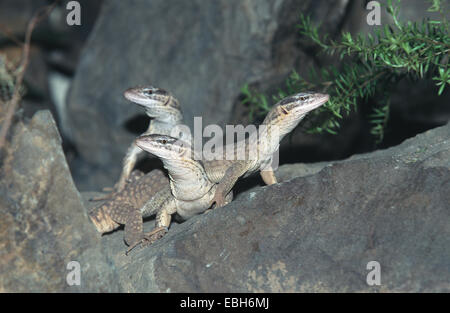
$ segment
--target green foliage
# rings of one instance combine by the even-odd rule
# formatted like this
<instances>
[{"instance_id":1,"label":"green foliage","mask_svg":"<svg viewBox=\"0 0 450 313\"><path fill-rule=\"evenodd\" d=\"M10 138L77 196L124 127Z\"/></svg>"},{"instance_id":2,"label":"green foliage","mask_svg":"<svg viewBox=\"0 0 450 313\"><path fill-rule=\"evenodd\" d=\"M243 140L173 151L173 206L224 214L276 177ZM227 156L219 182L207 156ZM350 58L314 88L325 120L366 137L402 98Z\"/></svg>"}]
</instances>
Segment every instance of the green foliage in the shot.
<instances>
[{"instance_id":1,"label":"green foliage","mask_svg":"<svg viewBox=\"0 0 450 313\"><path fill-rule=\"evenodd\" d=\"M9 101L12 97L14 90L15 79L12 72L11 67L8 63L6 57L0 54L0 103Z\"/></svg>"},{"instance_id":2,"label":"green foliage","mask_svg":"<svg viewBox=\"0 0 450 313\"><path fill-rule=\"evenodd\" d=\"M374 35L369 34L364 37L360 34L355 37L345 31L337 42L326 35L320 36L319 27L313 26L308 16L300 16L299 32L319 46L321 50L331 55L339 56L342 62L339 68L333 67L324 68L318 73L312 69L306 78L293 71L286 81L286 86L272 97L275 102L291 94L307 90L318 90L330 94L330 99L327 103L311 114L327 114L327 118L320 125L308 130L314 133L328 132L332 134L336 133L339 127L339 120L363 103L367 103L370 98L375 105L370 109L373 113L368 116L372 127L371 131L377 142L382 141L389 114L390 92L400 80L408 77L413 80L429 78L436 82L437 92L441 96L446 86L450 85L450 69L448 65L450 48L449 26L444 15L445 10L443 0L432 0L428 11L441 13L442 19L438 21L424 20L419 23L407 22L401 23L398 18L398 8L388 0L386 10L393 20L393 25L386 25L375 30ZM247 85L242 90L245 97L244 102L250 104L251 118L255 115L265 114L270 110L267 99L264 95L250 91Z\"/></svg>"}]
</instances>

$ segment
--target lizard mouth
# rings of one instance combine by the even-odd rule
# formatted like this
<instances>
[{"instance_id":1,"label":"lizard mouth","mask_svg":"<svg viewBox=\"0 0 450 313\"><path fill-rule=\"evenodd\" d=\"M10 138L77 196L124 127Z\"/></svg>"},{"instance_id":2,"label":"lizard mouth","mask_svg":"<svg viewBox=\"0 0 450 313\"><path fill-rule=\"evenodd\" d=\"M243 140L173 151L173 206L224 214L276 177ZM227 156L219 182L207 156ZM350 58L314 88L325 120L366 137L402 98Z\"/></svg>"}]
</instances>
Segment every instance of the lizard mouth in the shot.
<instances>
[{"instance_id":1,"label":"lizard mouth","mask_svg":"<svg viewBox=\"0 0 450 313\"><path fill-rule=\"evenodd\" d=\"M148 136L144 136L138 137L135 141L136 145L142 149L159 157L164 158L173 159L177 159L184 156L187 150L185 147L185 143L177 140L178 141L173 142L168 139L163 138L158 141L157 139L147 135Z\"/></svg>"},{"instance_id":2,"label":"lizard mouth","mask_svg":"<svg viewBox=\"0 0 450 313\"><path fill-rule=\"evenodd\" d=\"M140 148L148 152L152 153L156 150L158 150L158 147L156 147L155 143L151 141L147 140L149 139L145 137L139 137L135 140L135 144Z\"/></svg>"},{"instance_id":3,"label":"lizard mouth","mask_svg":"<svg viewBox=\"0 0 450 313\"><path fill-rule=\"evenodd\" d=\"M316 97L317 99L308 104L304 105L299 107L300 110L306 113L319 107L326 103L329 99L329 95L327 94L317 94Z\"/></svg>"},{"instance_id":4,"label":"lizard mouth","mask_svg":"<svg viewBox=\"0 0 450 313\"><path fill-rule=\"evenodd\" d=\"M143 106L144 108L149 107L164 107L169 102L170 98L170 97L165 96L164 94L160 94L156 92L153 92L151 97L143 94L139 89L133 88L128 88L124 93L124 97L128 100L139 105Z\"/></svg>"}]
</instances>

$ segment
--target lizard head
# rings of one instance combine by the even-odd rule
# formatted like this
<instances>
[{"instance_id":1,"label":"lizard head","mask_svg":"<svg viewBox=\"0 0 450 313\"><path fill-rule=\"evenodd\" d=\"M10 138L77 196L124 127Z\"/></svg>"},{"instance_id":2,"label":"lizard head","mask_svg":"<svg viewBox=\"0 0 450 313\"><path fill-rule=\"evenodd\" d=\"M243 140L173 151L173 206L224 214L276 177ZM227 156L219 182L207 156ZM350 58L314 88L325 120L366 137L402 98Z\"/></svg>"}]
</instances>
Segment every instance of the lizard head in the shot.
<instances>
[{"instance_id":1,"label":"lizard head","mask_svg":"<svg viewBox=\"0 0 450 313\"><path fill-rule=\"evenodd\" d=\"M167 91L163 89L150 86L144 87L135 87L127 89L124 93L124 97L128 100L132 102L136 103L141 106L145 109L148 116L153 117L161 117L165 116L180 112L180 106L179 102L172 94Z\"/></svg>"},{"instance_id":2,"label":"lizard head","mask_svg":"<svg viewBox=\"0 0 450 313\"><path fill-rule=\"evenodd\" d=\"M138 137L135 141L136 145L142 149L163 159L179 159L190 155L189 153L191 149L189 144L183 141L173 137L165 135L153 134L151 135L146 135Z\"/></svg>"},{"instance_id":3,"label":"lizard head","mask_svg":"<svg viewBox=\"0 0 450 313\"><path fill-rule=\"evenodd\" d=\"M321 106L328 101L330 95L312 92L301 92L287 97L283 99L276 104L274 106L267 115L263 123L264 124L277 125L282 129L282 133L291 131L309 112Z\"/></svg>"}]
</instances>

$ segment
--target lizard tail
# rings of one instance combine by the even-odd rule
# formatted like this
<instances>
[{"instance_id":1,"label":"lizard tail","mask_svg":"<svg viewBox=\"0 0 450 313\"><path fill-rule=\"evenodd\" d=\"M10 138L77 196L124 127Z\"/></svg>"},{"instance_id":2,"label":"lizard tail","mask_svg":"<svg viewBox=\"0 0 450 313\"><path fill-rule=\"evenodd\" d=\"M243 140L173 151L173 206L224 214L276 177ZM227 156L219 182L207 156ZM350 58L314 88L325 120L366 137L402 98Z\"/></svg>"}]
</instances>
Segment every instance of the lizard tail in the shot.
<instances>
[{"instance_id":1,"label":"lizard tail","mask_svg":"<svg viewBox=\"0 0 450 313\"><path fill-rule=\"evenodd\" d=\"M112 219L109 214L105 211L105 205L101 205L101 206L93 209L89 214L89 216L91 220L95 226L98 232L103 233L105 233L113 230L119 227L121 225L112 220Z\"/></svg>"}]
</instances>

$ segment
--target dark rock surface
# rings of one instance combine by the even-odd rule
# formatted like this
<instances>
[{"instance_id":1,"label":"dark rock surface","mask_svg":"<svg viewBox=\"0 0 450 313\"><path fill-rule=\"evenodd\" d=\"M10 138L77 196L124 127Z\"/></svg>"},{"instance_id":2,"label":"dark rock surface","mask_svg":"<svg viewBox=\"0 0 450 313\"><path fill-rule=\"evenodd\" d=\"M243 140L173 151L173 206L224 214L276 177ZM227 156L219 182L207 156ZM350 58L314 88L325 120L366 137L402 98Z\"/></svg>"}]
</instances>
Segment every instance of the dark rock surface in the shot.
<instances>
[{"instance_id":1,"label":"dark rock surface","mask_svg":"<svg viewBox=\"0 0 450 313\"><path fill-rule=\"evenodd\" d=\"M340 162L307 166L300 164L280 167L277 176L285 182L272 186L258 188L241 195L228 206L194 218L172 228L168 235L152 247L134 253L128 258L123 256L122 234L113 233L107 240L111 243L110 255L118 269L121 286L128 291L144 290L182 292L244 292L248 291L345 292L351 291L366 292L406 291L411 292L450 291L450 193L450 124L425 133L407 141L398 147L356 157ZM366 264L373 259L381 264L381 287L371 287L366 284Z\"/></svg>"},{"instance_id":2,"label":"dark rock surface","mask_svg":"<svg viewBox=\"0 0 450 313\"><path fill-rule=\"evenodd\" d=\"M193 218L181 224L174 223L166 236L149 248L133 251L129 257L124 254L126 248L121 230L99 237L87 217L80 197L74 186L61 149L59 136L49 112L43 111L36 114L28 125L19 124L15 129L2 172L0 191L1 250L0 291L142 291L197 292L295 291L304 292L348 291L371 292L408 291L450 291L450 129L450 125L431 130L390 149L356 156L344 161L329 163L284 165L276 172L281 184L255 188L239 195L230 205ZM65 283L66 265L72 259L81 264L81 286L71 287ZM381 264L381 286L370 287L366 283L366 264L373 259ZM154 225L151 220L144 225L147 231Z\"/></svg>"},{"instance_id":3,"label":"dark rock surface","mask_svg":"<svg viewBox=\"0 0 450 313\"><path fill-rule=\"evenodd\" d=\"M82 291L111 291L118 290L117 286L109 284L114 274L98 247L101 243L86 214L80 196L72 180L61 145L61 140L55 123L49 111L38 111L28 125L20 123L15 126L11 144L3 161L0 179L0 291L28 292L71 291L80 290L66 284L66 264L71 261L79 261L82 269L91 269L82 281Z\"/></svg>"},{"instance_id":4,"label":"dark rock surface","mask_svg":"<svg viewBox=\"0 0 450 313\"><path fill-rule=\"evenodd\" d=\"M252 177L243 182L246 186L231 204L180 224L174 223L167 236L150 247L125 256L122 229L100 237L87 217L90 193L79 194L72 179L77 176L82 190L99 189L116 181L125 149L147 120L139 108L123 99L122 91L133 85L150 83L170 90L181 100L187 124L192 126L193 116L203 116L203 124L241 123L245 108L238 105L239 89L246 82L264 91L274 91L293 67L301 72L313 65L322 66L326 63L316 55L312 43L301 39L295 29L300 10L323 24L322 32L334 35L342 29L372 31L365 23L365 10L362 4L348 1L242 0L107 1L77 67L77 60L85 38L94 22L101 2L83 1L83 28L72 28L65 24L65 0L48 21L35 30L31 61L26 78L30 91L15 119L33 117L30 122L18 122L10 132L12 141L1 154L0 185L0 291L62 291L66 292L141 291L231 292L242 291L351 291L374 292L399 291L450 291L450 125L431 130L390 149L354 156L343 161L284 165L275 173L282 183L272 186L249 188ZM397 144L404 138L448 121L449 111L441 104L448 102L449 92L437 98L434 82L422 82L414 88L407 82L400 85L393 97L390 123L395 127L383 145ZM319 153L310 153L310 160L344 158L355 145L362 151L370 150L364 130L362 111L347 119L339 136L318 138L298 132L287 139L297 145L280 153L284 162L298 162L306 146L320 145ZM0 2L0 16L19 38L33 12L46 1ZM47 83L49 67L68 75L78 71L65 109L56 110L50 102ZM44 107L57 113L64 138L74 140L75 148L68 153L73 171L71 176L61 145L62 141L49 111L34 112ZM367 263L373 259L381 264L381 287L369 287L366 283ZM67 263L77 260L81 266L81 286L70 286L66 283ZM423 1L410 1L406 14L422 18ZM19 55L20 49L5 45L1 50L9 56ZM44 51L53 51L44 63ZM149 231L154 224L152 220L144 225ZM0 35L0 43L5 44L9 39ZM57 41L47 41L49 31Z\"/></svg>"},{"instance_id":5,"label":"dark rock surface","mask_svg":"<svg viewBox=\"0 0 450 313\"><path fill-rule=\"evenodd\" d=\"M295 27L300 12L309 12L315 20L323 22L324 30L334 32L344 15L348 0L326 1L261 0L257 1L226 0L212 1L197 0L193 1L128 1L112 0L104 3L99 19L85 48L68 99L69 120L74 142L83 162L90 164L72 166L75 177L80 177L79 187L83 190L111 186L118 177L121 161L130 142L137 135L126 129L127 125L143 112L135 105L125 100L122 95L123 91L131 86L149 84L168 89L181 100L186 124L192 127L194 116L202 116L204 125L212 123L222 125L230 120L233 105L239 96L241 87L247 82L283 79L297 62L296 67L306 68L313 61L300 48ZM98 175L91 175L90 182L83 173L98 171Z\"/></svg>"}]
</instances>

